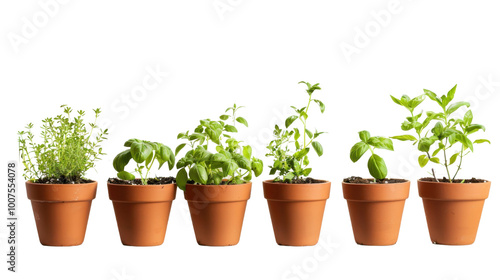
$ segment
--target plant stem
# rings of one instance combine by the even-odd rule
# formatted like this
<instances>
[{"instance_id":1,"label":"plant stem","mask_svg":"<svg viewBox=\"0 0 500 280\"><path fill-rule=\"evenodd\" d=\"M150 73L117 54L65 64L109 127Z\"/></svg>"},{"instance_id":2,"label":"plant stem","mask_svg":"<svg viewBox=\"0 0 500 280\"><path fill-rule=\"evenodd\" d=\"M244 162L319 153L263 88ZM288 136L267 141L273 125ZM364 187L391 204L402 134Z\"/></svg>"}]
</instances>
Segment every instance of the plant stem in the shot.
<instances>
[{"instance_id":1,"label":"plant stem","mask_svg":"<svg viewBox=\"0 0 500 280\"><path fill-rule=\"evenodd\" d=\"M464 147L462 143L462 146L460 156L460 161L456 172L453 177L453 181L455 179L458 173L461 168L463 156L465 155L463 155Z\"/></svg>"}]
</instances>

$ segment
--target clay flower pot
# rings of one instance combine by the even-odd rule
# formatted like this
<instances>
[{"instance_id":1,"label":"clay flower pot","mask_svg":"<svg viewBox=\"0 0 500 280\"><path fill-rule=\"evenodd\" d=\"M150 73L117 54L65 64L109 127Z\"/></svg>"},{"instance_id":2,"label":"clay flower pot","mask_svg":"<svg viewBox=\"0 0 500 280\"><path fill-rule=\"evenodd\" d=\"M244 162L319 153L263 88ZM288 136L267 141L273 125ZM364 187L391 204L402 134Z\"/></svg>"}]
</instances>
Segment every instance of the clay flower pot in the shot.
<instances>
[{"instance_id":1,"label":"clay flower pot","mask_svg":"<svg viewBox=\"0 0 500 280\"><path fill-rule=\"evenodd\" d=\"M344 197L347 201L349 211L354 235L356 243L363 245L393 245L397 243L405 201L409 195L410 181L403 182L405 183L372 184L342 183Z\"/></svg>"},{"instance_id":2,"label":"clay flower pot","mask_svg":"<svg viewBox=\"0 0 500 280\"><path fill-rule=\"evenodd\" d=\"M82 184L40 184L26 181L27 195L31 201L37 228L40 241L42 245L53 246L73 246L83 244L92 200L96 197L97 182Z\"/></svg>"},{"instance_id":3,"label":"clay flower pot","mask_svg":"<svg viewBox=\"0 0 500 280\"><path fill-rule=\"evenodd\" d=\"M468 245L474 243L482 212L485 199L488 197L491 182L477 183L451 183L420 181L418 181L419 194L422 198L431 240L434 244L455 245Z\"/></svg>"},{"instance_id":4,"label":"clay flower pot","mask_svg":"<svg viewBox=\"0 0 500 280\"><path fill-rule=\"evenodd\" d=\"M172 201L175 199L177 186L175 184L157 185L127 185L113 184L108 182L108 192L110 200L112 200L118 227L122 244L132 246L155 246L163 244L167 227Z\"/></svg>"},{"instance_id":5,"label":"clay flower pot","mask_svg":"<svg viewBox=\"0 0 500 280\"><path fill-rule=\"evenodd\" d=\"M271 180L263 181L264 195L268 202L269 209L273 226L276 241L278 245L297 246L311 246L318 243L326 201L329 197L331 183L327 181L323 183L305 184L291 184L274 182Z\"/></svg>"},{"instance_id":6,"label":"clay flower pot","mask_svg":"<svg viewBox=\"0 0 500 280\"><path fill-rule=\"evenodd\" d=\"M187 184L184 196L188 203L196 238L199 245L214 246L228 246L238 244L240 237L247 201L250 197L251 189L251 183L236 185L197 185Z\"/></svg>"}]
</instances>

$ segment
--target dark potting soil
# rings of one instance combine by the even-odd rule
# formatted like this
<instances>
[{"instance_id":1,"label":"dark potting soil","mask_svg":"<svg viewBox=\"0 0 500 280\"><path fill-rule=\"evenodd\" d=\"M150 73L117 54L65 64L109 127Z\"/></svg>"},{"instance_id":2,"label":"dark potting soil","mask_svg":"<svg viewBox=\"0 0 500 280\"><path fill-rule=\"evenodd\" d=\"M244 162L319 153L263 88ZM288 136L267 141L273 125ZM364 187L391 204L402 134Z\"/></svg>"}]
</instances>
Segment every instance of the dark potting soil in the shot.
<instances>
[{"instance_id":1,"label":"dark potting soil","mask_svg":"<svg viewBox=\"0 0 500 280\"><path fill-rule=\"evenodd\" d=\"M45 177L38 180L34 181L34 183L45 184L80 184L91 183L95 181L84 178L78 177L69 177L51 178Z\"/></svg>"},{"instance_id":2,"label":"dark potting soil","mask_svg":"<svg viewBox=\"0 0 500 280\"><path fill-rule=\"evenodd\" d=\"M305 178L301 178L293 179L292 180L291 182L280 181L282 180L275 181L273 182L282 183L301 184L312 184L323 183L327 182L324 180L320 180L309 177Z\"/></svg>"},{"instance_id":3,"label":"dark potting soil","mask_svg":"<svg viewBox=\"0 0 500 280\"><path fill-rule=\"evenodd\" d=\"M396 179L386 178L381 180L377 178L376 182L374 179L368 179L360 177L352 176L347 178L346 178L342 181L346 183L365 184L387 184L402 183L407 182L407 180L401 179Z\"/></svg>"},{"instance_id":4,"label":"dark potting soil","mask_svg":"<svg viewBox=\"0 0 500 280\"><path fill-rule=\"evenodd\" d=\"M148 185L163 185L175 183L175 177L157 177L155 178L149 178L147 182ZM135 179L130 181L117 178L110 178L109 177L108 182L113 184L128 185L143 185L141 179Z\"/></svg>"},{"instance_id":5,"label":"dark potting soil","mask_svg":"<svg viewBox=\"0 0 500 280\"><path fill-rule=\"evenodd\" d=\"M473 177L474 178L468 179L456 179L452 180L452 183L483 183L487 181L488 180L481 179L477 179ZM444 177L441 179L439 179L437 180L431 177L420 178L421 181L434 182L439 182L450 183L450 181Z\"/></svg>"}]
</instances>

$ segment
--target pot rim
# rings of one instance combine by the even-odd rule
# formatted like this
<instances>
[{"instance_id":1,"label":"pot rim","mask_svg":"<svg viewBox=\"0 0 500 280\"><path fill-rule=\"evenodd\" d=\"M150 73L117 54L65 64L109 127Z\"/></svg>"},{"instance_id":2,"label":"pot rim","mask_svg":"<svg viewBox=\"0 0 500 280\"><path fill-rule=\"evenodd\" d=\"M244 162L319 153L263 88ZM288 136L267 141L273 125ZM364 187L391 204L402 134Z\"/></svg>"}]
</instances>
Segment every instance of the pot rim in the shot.
<instances>
[{"instance_id":1,"label":"pot rim","mask_svg":"<svg viewBox=\"0 0 500 280\"><path fill-rule=\"evenodd\" d=\"M273 184L291 185L289 186L298 185L318 185L327 183L331 183L330 181L321 179L316 179L314 180L318 180L323 182L313 183L303 183L297 184L282 182L274 182L271 178L270 180L266 180L262 181L262 183Z\"/></svg>"},{"instance_id":2,"label":"pot rim","mask_svg":"<svg viewBox=\"0 0 500 280\"><path fill-rule=\"evenodd\" d=\"M77 184L58 184L34 183L30 181L26 181L25 185L26 187L28 199L32 201L41 202L71 202L92 201L96 196L98 183L96 180L89 183Z\"/></svg>"},{"instance_id":3,"label":"pot rim","mask_svg":"<svg viewBox=\"0 0 500 280\"><path fill-rule=\"evenodd\" d=\"M50 185L63 186L68 185L72 186L81 185L90 185L98 183L96 180L91 180L93 181L88 183L70 184L66 184L48 183L35 183L30 180L25 181L25 184L29 184L37 186L45 186Z\"/></svg>"},{"instance_id":4,"label":"pot rim","mask_svg":"<svg viewBox=\"0 0 500 280\"><path fill-rule=\"evenodd\" d=\"M426 181L420 180L423 178L421 178L416 181L418 182L428 183L437 184L448 184L467 185L482 184L487 183L491 183L491 181L489 180L485 180L484 182L466 183L456 183L444 182Z\"/></svg>"},{"instance_id":5,"label":"pot rim","mask_svg":"<svg viewBox=\"0 0 500 280\"><path fill-rule=\"evenodd\" d=\"M404 182L392 183L351 183L342 181L342 184L349 185L360 185L373 186L377 186L384 185L384 186L400 184L405 184L409 182L411 183L411 180L407 179L399 179L401 180L405 180Z\"/></svg>"},{"instance_id":6,"label":"pot rim","mask_svg":"<svg viewBox=\"0 0 500 280\"><path fill-rule=\"evenodd\" d=\"M124 187L153 187L166 186L175 185L177 187L176 183L164 184L157 184L139 185L135 185L119 184L111 183L107 182L107 186L108 185Z\"/></svg>"},{"instance_id":7,"label":"pot rim","mask_svg":"<svg viewBox=\"0 0 500 280\"><path fill-rule=\"evenodd\" d=\"M177 184L173 183L169 184L153 185L132 185L116 184L107 182L108 192L108 196L110 200L114 202L131 203L143 203L166 202L170 202L176 199Z\"/></svg>"}]
</instances>

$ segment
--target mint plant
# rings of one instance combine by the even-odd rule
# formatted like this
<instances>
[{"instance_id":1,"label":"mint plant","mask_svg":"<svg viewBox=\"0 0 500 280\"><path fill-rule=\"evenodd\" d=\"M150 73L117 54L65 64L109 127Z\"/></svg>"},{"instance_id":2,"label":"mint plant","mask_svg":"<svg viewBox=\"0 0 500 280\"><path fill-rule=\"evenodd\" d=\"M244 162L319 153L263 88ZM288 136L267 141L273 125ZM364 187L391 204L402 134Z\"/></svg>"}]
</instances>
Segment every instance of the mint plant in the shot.
<instances>
[{"instance_id":1,"label":"mint plant","mask_svg":"<svg viewBox=\"0 0 500 280\"><path fill-rule=\"evenodd\" d=\"M237 117L236 112L243 107L234 106L226 109L226 114L221 115L217 121L208 119L200 120L200 124L195 128L193 133L187 132L178 134L177 138L186 140L188 143L182 143L176 149L175 156L187 145L191 148L177 163L178 172L176 177L176 181L179 188L184 190L187 183L191 181L198 184L207 185L217 185L222 184L229 185L233 185L245 183L252 179L252 173L257 177L263 172L263 164L261 160L252 156L252 148L248 145L241 145L242 141L235 139L231 134L239 132L236 127L237 123L241 124L248 127L247 121L242 117ZM215 150L211 153L209 149Z\"/></svg>"},{"instance_id":2,"label":"mint plant","mask_svg":"<svg viewBox=\"0 0 500 280\"><path fill-rule=\"evenodd\" d=\"M307 176L311 173L312 168L306 168L309 164L309 157L308 155L311 145L319 157L323 154L323 147L319 142L315 141L318 136L324 133L316 130L313 134L307 127L308 113L312 102L316 102L319 107L322 114L325 110L325 106L322 101L312 98L313 93L317 90L321 90L318 83L312 85L307 82L302 81L298 83L307 85L306 93L308 94L307 106L299 108L291 106L295 113L286 119L285 124L286 129L282 129L277 125L275 125L274 136L275 139L271 141L267 147L269 151L266 156L274 158L274 161L270 171L270 175L279 175L273 180L276 182L280 181L289 183L297 179ZM301 125L292 129L287 129L298 119ZM296 151L292 151L289 146L293 143Z\"/></svg>"},{"instance_id":3,"label":"mint plant","mask_svg":"<svg viewBox=\"0 0 500 280\"><path fill-rule=\"evenodd\" d=\"M423 94L412 99L404 94L400 100L392 96L392 100L397 104L406 108L411 114L401 125L402 131L408 131L413 130L415 135L409 134L391 137L391 138L403 141L412 141L423 154L418 157L419 165L423 168L430 162L444 167L447 175L447 180L451 182L455 179L458 173L462 168L463 158L474 151L474 144L487 143L491 142L486 139L478 139L473 142L470 138L471 135L480 130L485 131L485 126L478 124L473 124L473 114L471 110L467 111L461 119L455 112L463 106L470 107L469 103L463 101L452 103L457 86L455 85L447 94L439 97L432 91L425 89ZM440 112L428 111L416 114L415 110L423 101L427 97L440 107ZM457 165L455 172L451 170L452 165L456 163ZM437 182L437 180L434 169L432 167L432 175ZM425 119L421 122L418 120L424 115ZM429 128L431 123L435 123L433 127ZM437 157L440 153L442 157Z\"/></svg>"},{"instance_id":4,"label":"mint plant","mask_svg":"<svg viewBox=\"0 0 500 280\"><path fill-rule=\"evenodd\" d=\"M66 105L62 105L64 114L58 115L53 118L47 118L42 121L41 133L42 143L35 142L35 136L32 131L33 127L32 123L28 124L25 131L18 132L19 138L18 138L20 158L24 166L24 178L35 183L48 180L62 183L71 181L76 182L81 181L88 170L95 167L95 162L101 159L100 156L105 155L102 151L101 142L107 139L108 129L102 129L92 138L94 131L98 129L97 123L97 119L101 113L101 109L94 109L94 122L88 123L88 127L84 122L85 112L81 110L77 111L77 117L70 116L73 110Z\"/></svg>"},{"instance_id":5,"label":"mint plant","mask_svg":"<svg viewBox=\"0 0 500 280\"><path fill-rule=\"evenodd\" d=\"M158 170L162 167L164 163L168 163L170 171L174 167L175 161L175 156L171 149L167 146L161 143L135 139L130 139L123 145L130 148L116 155L113 161L113 166L117 172L117 177L121 179L130 181L135 179L135 175L124 170L132 158L136 164L135 172L139 174L143 185L147 185L150 172L155 161L158 162Z\"/></svg>"},{"instance_id":6,"label":"mint plant","mask_svg":"<svg viewBox=\"0 0 500 280\"><path fill-rule=\"evenodd\" d=\"M351 149L350 154L350 158L352 162L356 162L370 149L371 155L368 161L368 166L369 172L375 179L382 180L386 178L387 174L387 169L384 159L375 153L374 150L375 148L384 149L388 150L393 151L393 143L391 139L377 136L371 137L368 131L364 130L359 132L359 136L361 141L355 144Z\"/></svg>"}]
</instances>

